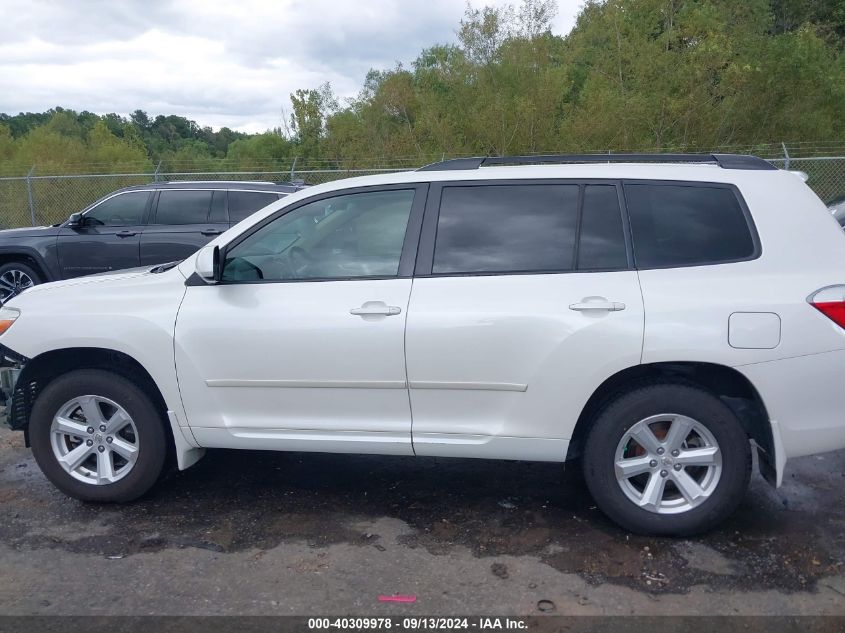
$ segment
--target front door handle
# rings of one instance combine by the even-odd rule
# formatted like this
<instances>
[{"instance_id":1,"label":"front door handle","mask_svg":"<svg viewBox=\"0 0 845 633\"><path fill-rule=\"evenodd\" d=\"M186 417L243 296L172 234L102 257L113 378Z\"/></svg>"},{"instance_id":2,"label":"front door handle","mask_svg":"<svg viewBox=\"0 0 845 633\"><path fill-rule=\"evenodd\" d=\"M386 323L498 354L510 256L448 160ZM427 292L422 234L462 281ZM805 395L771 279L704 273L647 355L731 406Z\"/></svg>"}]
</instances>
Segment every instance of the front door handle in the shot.
<instances>
[{"instance_id":1,"label":"front door handle","mask_svg":"<svg viewBox=\"0 0 845 633\"><path fill-rule=\"evenodd\" d=\"M582 300L582 302L571 304L568 308L575 311L620 311L626 309L625 303L608 301L602 297L587 297Z\"/></svg>"},{"instance_id":2,"label":"front door handle","mask_svg":"<svg viewBox=\"0 0 845 633\"><path fill-rule=\"evenodd\" d=\"M200 232L204 236L217 236L222 234L223 232L222 230L214 229L207 229Z\"/></svg>"},{"instance_id":3,"label":"front door handle","mask_svg":"<svg viewBox=\"0 0 845 633\"><path fill-rule=\"evenodd\" d=\"M137 233L137 232L130 231L126 230L128 231L121 231L117 233L116 232L117 237L122 238L132 237L138 234Z\"/></svg>"},{"instance_id":4,"label":"front door handle","mask_svg":"<svg viewBox=\"0 0 845 633\"><path fill-rule=\"evenodd\" d=\"M363 317L374 316L391 316L401 314L401 308L396 306L389 306L380 301L372 301L370 302L365 302L360 308L354 308L349 310L350 314Z\"/></svg>"}]
</instances>

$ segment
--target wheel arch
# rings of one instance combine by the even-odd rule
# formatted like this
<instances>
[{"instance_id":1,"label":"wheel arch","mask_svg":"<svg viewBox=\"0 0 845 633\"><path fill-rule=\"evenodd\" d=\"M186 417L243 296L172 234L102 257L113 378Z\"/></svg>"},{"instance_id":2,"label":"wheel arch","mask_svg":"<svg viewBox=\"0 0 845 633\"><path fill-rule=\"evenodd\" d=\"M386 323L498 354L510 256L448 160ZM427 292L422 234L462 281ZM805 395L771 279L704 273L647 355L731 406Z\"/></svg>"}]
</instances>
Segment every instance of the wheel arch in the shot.
<instances>
[{"instance_id":1,"label":"wheel arch","mask_svg":"<svg viewBox=\"0 0 845 633\"><path fill-rule=\"evenodd\" d=\"M573 430L566 459L574 459L581 455L592 421L605 404L619 394L647 381L681 382L698 386L716 395L736 414L746 433L771 459L773 464L777 454L772 426L764 403L757 390L748 378L734 368L714 363L679 361L636 365L622 370L606 379L593 393L582 410Z\"/></svg>"},{"instance_id":2,"label":"wheel arch","mask_svg":"<svg viewBox=\"0 0 845 633\"><path fill-rule=\"evenodd\" d=\"M0 248L0 266L14 262L22 262L33 268L42 278L44 282L55 281L57 277L54 270L50 268L42 255L37 250L21 246L12 248Z\"/></svg>"},{"instance_id":3,"label":"wheel arch","mask_svg":"<svg viewBox=\"0 0 845 633\"><path fill-rule=\"evenodd\" d=\"M28 429L32 407L39 394L52 380L71 371L82 369L103 369L117 374L137 385L149 396L161 416L162 422L166 428L169 443L180 469L186 468L202 457L204 450L188 443L151 374L140 362L126 353L110 349L94 347L76 347L51 350L27 360L16 383L10 408L9 423L12 428L25 431L29 446Z\"/></svg>"}]
</instances>

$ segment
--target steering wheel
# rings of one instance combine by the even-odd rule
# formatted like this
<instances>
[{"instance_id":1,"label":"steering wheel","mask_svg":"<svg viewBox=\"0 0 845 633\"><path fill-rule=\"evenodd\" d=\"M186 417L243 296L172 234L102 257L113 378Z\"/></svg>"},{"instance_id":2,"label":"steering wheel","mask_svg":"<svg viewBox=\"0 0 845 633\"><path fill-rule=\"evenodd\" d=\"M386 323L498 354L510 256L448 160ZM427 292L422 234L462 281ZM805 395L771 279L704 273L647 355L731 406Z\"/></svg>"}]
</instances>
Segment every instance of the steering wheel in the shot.
<instances>
[{"instance_id":1,"label":"steering wheel","mask_svg":"<svg viewBox=\"0 0 845 633\"><path fill-rule=\"evenodd\" d=\"M277 254L272 257L273 264L278 267L278 273L281 279L297 279L298 275L287 254Z\"/></svg>"},{"instance_id":2,"label":"steering wheel","mask_svg":"<svg viewBox=\"0 0 845 633\"><path fill-rule=\"evenodd\" d=\"M309 254L302 247L294 246L288 250L288 261L295 272L297 277L311 265L312 260Z\"/></svg>"}]
</instances>

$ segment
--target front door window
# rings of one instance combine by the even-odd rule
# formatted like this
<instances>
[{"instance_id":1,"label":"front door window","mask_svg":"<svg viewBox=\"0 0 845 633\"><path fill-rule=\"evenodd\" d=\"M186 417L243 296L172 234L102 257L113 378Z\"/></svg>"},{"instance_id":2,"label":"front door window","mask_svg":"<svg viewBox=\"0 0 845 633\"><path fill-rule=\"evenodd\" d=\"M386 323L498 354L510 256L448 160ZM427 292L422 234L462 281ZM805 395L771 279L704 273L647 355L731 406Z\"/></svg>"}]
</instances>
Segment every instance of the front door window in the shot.
<instances>
[{"instance_id":1,"label":"front door window","mask_svg":"<svg viewBox=\"0 0 845 633\"><path fill-rule=\"evenodd\" d=\"M397 275L407 225L415 193L413 189L357 193L324 199L301 206L266 225L226 252L223 274L223 282L254 281L277 281L390 277Z\"/></svg>"},{"instance_id":2,"label":"front door window","mask_svg":"<svg viewBox=\"0 0 845 633\"><path fill-rule=\"evenodd\" d=\"M84 214L84 224L89 227L102 226L136 226L142 224L144 212L149 198L149 192L131 192L112 196Z\"/></svg>"}]
</instances>

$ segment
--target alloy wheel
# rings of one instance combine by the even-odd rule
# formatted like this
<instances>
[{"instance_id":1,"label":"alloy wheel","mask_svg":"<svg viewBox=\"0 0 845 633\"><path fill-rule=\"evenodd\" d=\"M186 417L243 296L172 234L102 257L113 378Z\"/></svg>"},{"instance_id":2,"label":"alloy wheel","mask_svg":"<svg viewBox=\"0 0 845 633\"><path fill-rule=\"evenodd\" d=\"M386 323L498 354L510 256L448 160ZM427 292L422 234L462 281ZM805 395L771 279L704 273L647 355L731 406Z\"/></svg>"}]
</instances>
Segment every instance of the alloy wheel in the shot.
<instances>
[{"instance_id":1,"label":"alloy wheel","mask_svg":"<svg viewBox=\"0 0 845 633\"><path fill-rule=\"evenodd\" d=\"M659 414L640 420L626 431L617 446L614 465L617 482L627 497L638 506L648 511L660 514L672 514L686 512L698 506L708 499L718 485L722 470L722 454L715 436L700 422L680 414Z\"/></svg>"},{"instance_id":2,"label":"alloy wheel","mask_svg":"<svg viewBox=\"0 0 845 633\"><path fill-rule=\"evenodd\" d=\"M85 395L73 399L64 404L53 418L50 432L53 454L64 470L77 480L94 485L107 485L120 480L131 472L137 460L139 449L139 438L137 429L131 417L124 408L110 399L94 395Z\"/></svg>"},{"instance_id":3,"label":"alloy wheel","mask_svg":"<svg viewBox=\"0 0 845 633\"><path fill-rule=\"evenodd\" d=\"M35 285L34 281L28 274L21 270L15 269L11 269L0 275L0 306L26 289Z\"/></svg>"}]
</instances>

